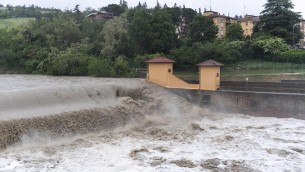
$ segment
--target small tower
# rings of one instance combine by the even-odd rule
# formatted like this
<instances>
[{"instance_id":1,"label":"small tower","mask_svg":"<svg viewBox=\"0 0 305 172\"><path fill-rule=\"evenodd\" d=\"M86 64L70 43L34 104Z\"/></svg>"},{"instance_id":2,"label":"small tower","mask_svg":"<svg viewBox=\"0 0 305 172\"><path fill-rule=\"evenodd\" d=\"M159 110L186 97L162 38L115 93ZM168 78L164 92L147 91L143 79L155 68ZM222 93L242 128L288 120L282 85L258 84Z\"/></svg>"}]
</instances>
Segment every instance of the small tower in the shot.
<instances>
[{"instance_id":1,"label":"small tower","mask_svg":"<svg viewBox=\"0 0 305 172\"><path fill-rule=\"evenodd\" d=\"M175 61L167 58L165 57L158 57L146 61L147 65L148 63L148 67L147 80L149 81L160 85L165 86L169 85L169 75L172 75L173 73L173 63L175 63Z\"/></svg>"},{"instance_id":2,"label":"small tower","mask_svg":"<svg viewBox=\"0 0 305 172\"><path fill-rule=\"evenodd\" d=\"M219 89L220 85L220 67L224 65L220 63L212 60L211 59L198 64L196 65L199 66L199 74L200 72L199 80L199 89L202 90L215 90Z\"/></svg>"}]
</instances>

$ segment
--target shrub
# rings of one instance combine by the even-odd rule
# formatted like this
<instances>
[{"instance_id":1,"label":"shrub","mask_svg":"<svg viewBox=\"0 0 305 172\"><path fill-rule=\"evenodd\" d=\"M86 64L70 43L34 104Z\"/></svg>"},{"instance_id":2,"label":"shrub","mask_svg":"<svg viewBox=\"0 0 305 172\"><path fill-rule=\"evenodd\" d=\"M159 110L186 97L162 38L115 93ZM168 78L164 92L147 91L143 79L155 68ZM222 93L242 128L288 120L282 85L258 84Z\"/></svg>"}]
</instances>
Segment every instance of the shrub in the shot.
<instances>
[{"instance_id":1,"label":"shrub","mask_svg":"<svg viewBox=\"0 0 305 172\"><path fill-rule=\"evenodd\" d=\"M273 61L287 62L298 63L302 63L302 65L305 61L305 50L290 50L292 51L288 51L281 54L272 58Z\"/></svg>"},{"instance_id":2,"label":"shrub","mask_svg":"<svg viewBox=\"0 0 305 172\"><path fill-rule=\"evenodd\" d=\"M88 71L89 75L99 77L110 77L114 76L114 70L111 65L110 61L107 59L99 59L93 58L95 59L90 60L88 67Z\"/></svg>"},{"instance_id":3,"label":"shrub","mask_svg":"<svg viewBox=\"0 0 305 172\"><path fill-rule=\"evenodd\" d=\"M130 70L128 66L128 62L125 58L124 56L118 56L120 57L116 58L114 66L114 70L117 77L119 77L128 76L129 72L130 72Z\"/></svg>"},{"instance_id":4,"label":"shrub","mask_svg":"<svg viewBox=\"0 0 305 172\"><path fill-rule=\"evenodd\" d=\"M65 51L58 51L57 49L53 49L46 59L41 62L38 66L39 72L44 73L52 75L65 75L80 76L87 75L87 68L89 61L91 57L81 52L73 51L72 52L69 48Z\"/></svg>"},{"instance_id":5,"label":"shrub","mask_svg":"<svg viewBox=\"0 0 305 172\"><path fill-rule=\"evenodd\" d=\"M19 67L23 65L20 60L21 58L18 54L9 49L5 49L7 50L0 50L0 59L5 60L6 64L10 67Z\"/></svg>"},{"instance_id":6,"label":"shrub","mask_svg":"<svg viewBox=\"0 0 305 172\"><path fill-rule=\"evenodd\" d=\"M285 42L282 38L278 38L276 37L274 38L264 38L266 39L261 38L257 38L253 43L253 45L261 49L266 54L280 54L289 51L291 49L289 45L285 43Z\"/></svg>"},{"instance_id":7,"label":"shrub","mask_svg":"<svg viewBox=\"0 0 305 172\"><path fill-rule=\"evenodd\" d=\"M35 72L37 69L38 64L39 66L39 61L34 59L32 60L30 60L26 61L25 67L26 65L26 70L29 72Z\"/></svg>"}]
</instances>

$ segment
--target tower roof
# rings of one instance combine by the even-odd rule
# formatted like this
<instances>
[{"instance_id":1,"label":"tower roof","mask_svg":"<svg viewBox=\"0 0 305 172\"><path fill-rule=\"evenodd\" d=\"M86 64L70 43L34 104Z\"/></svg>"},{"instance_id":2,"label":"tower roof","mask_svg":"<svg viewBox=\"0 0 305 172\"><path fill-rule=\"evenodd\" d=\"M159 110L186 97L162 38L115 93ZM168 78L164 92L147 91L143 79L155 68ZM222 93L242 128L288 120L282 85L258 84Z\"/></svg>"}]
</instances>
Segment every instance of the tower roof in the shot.
<instances>
[{"instance_id":1,"label":"tower roof","mask_svg":"<svg viewBox=\"0 0 305 172\"><path fill-rule=\"evenodd\" d=\"M209 60L202 62L196 65L199 66L223 66L223 64L210 59Z\"/></svg>"},{"instance_id":2,"label":"tower roof","mask_svg":"<svg viewBox=\"0 0 305 172\"><path fill-rule=\"evenodd\" d=\"M165 57L155 57L157 58L150 59L144 62L149 63L175 63L175 61L167 58Z\"/></svg>"}]
</instances>

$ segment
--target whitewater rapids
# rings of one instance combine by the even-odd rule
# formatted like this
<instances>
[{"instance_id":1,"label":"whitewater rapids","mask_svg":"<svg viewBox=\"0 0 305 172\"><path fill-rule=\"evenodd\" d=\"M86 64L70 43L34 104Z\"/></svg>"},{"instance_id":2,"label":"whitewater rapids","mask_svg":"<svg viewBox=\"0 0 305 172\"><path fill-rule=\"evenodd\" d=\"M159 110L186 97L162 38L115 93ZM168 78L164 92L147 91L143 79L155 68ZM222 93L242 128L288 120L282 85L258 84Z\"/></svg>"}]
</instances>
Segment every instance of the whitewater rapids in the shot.
<instances>
[{"instance_id":1,"label":"whitewater rapids","mask_svg":"<svg viewBox=\"0 0 305 172\"><path fill-rule=\"evenodd\" d=\"M257 117L252 117L245 114L233 114L215 113L193 104L165 89L149 83L142 79L122 79L79 77L62 77L19 75L0 75L0 171L135 171L238 171L242 172L253 171L305 171L305 121L290 118L284 119Z\"/></svg>"}]
</instances>

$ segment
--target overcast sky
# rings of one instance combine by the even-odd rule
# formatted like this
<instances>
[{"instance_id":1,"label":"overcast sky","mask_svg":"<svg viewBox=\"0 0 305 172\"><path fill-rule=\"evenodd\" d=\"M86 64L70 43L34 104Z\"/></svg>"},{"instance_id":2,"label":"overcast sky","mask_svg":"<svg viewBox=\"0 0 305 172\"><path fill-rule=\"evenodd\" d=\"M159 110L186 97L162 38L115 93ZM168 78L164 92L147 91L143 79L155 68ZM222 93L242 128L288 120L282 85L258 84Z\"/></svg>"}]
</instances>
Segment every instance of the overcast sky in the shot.
<instances>
[{"instance_id":1,"label":"overcast sky","mask_svg":"<svg viewBox=\"0 0 305 172\"><path fill-rule=\"evenodd\" d=\"M254 15L258 15L263 10L263 6L268 0L159 0L159 3L162 5L166 3L169 6L173 6L175 2L181 6L186 5L184 6L198 10L200 7L203 11L205 7L206 9L210 9L210 5L211 3L212 10L220 12L222 14L230 15L231 16L249 14ZM9 4L14 5L29 5L34 4L43 7L51 7L63 9L73 9L77 3L80 5L80 9L84 9L87 7L91 7L95 9L114 3L117 4L121 1L119 0L1 0L0 3L4 5ZM301 12L305 19L305 0L292 0L295 6L294 12ZM147 2L148 6L152 7L155 6L157 0L141 0L141 2ZM129 7L138 5L139 0L127 0Z\"/></svg>"}]
</instances>

